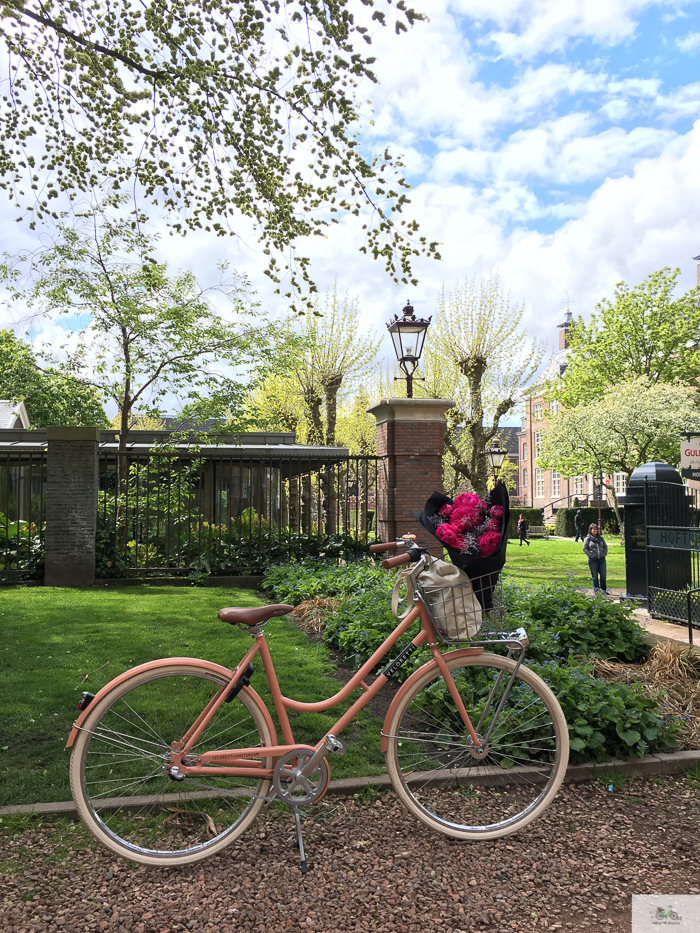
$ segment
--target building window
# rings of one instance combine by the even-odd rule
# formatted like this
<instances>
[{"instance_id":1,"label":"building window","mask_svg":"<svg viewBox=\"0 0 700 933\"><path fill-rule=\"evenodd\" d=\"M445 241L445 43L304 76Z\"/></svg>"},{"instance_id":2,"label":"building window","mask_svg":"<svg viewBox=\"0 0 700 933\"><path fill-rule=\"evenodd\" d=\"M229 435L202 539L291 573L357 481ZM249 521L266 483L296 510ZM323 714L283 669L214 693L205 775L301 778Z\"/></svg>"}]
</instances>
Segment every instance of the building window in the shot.
<instances>
[{"instance_id":1,"label":"building window","mask_svg":"<svg viewBox=\"0 0 700 933\"><path fill-rule=\"evenodd\" d=\"M573 483L573 491L575 496L580 496L584 495L584 476L580 475L575 477Z\"/></svg>"},{"instance_id":2,"label":"building window","mask_svg":"<svg viewBox=\"0 0 700 933\"><path fill-rule=\"evenodd\" d=\"M527 443L523 443L522 448L522 459L525 460L527 459Z\"/></svg>"},{"instance_id":3,"label":"building window","mask_svg":"<svg viewBox=\"0 0 700 933\"><path fill-rule=\"evenodd\" d=\"M538 421L542 420L543 412L543 408L542 403L536 403L534 406L534 420Z\"/></svg>"},{"instance_id":4,"label":"building window","mask_svg":"<svg viewBox=\"0 0 700 933\"><path fill-rule=\"evenodd\" d=\"M527 491L527 469L523 469L523 481L522 479L523 484L523 488Z\"/></svg>"},{"instance_id":5,"label":"building window","mask_svg":"<svg viewBox=\"0 0 700 933\"><path fill-rule=\"evenodd\" d=\"M558 414L560 410L560 406L558 401L552 401L550 404L550 413L553 414Z\"/></svg>"},{"instance_id":6,"label":"building window","mask_svg":"<svg viewBox=\"0 0 700 933\"><path fill-rule=\"evenodd\" d=\"M561 478L560 474L556 471L552 469L551 478L551 497L556 498L560 497L561 493Z\"/></svg>"},{"instance_id":7,"label":"building window","mask_svg":"<svg viewBox=\"0 0 700 933\"><path fill-rule=\"evenodd\" d=\"M535 458L539 458L542 435L542 432L535 432L534 437Z\"/></svg>"},{"instance_id":8,"label":"building window","mask_svg":"<svg viewBox=\"0 0 700 933\"><path fill-rule=\"evenodd\" d=\"M544 470L539 468L536 471L536 485L535 498L544 498Z\"/></svg>"},{"instance_id":9,"label":"building window","mask_svg":"<svg viewBox=\"0 0 700 933\"><path fill-rule=\"evenodd\" d=\"M614 473L614 487L616 496L624 496L626 493L626 483L627 477L625 473Z\"/></svg>"}]
</instances>

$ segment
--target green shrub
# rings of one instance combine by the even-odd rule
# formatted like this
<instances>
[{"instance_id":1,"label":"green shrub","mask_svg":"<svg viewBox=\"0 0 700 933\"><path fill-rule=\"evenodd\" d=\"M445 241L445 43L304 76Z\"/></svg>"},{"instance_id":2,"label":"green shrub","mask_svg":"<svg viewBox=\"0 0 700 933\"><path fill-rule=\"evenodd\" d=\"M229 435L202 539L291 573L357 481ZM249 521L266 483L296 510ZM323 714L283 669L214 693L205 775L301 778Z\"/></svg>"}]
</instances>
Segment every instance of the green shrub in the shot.
<instances>
[{"instance_id":1,"label":"green shrub","mask_svg":"<svg viewBox=\"0 0 700 933\"><path fill-rule=\"evenodd\" d=\"M572 655L606 658L615 657L628 661L644 658L648 655L648 647L644 640L644 632L632 617L632 605L615 603L601 595L592 598L572 583L561 581L537 587L522 586L511 581L503 581L504 600L509 617L514 622L516 617L527 630L531 643L528 656L539 661L555 658L565 659Z\"/></svg>"},{"instance_id":2,"label":"green shrub","mask_svg":"<svg viewBox=\"0 0 700 933\"><path fill-rule=\"evenodd\" d=\"M579 508L559 508L556 514L555 534L564 537L575 537L574 517ZM612 507L605 507L600 510L604 534L618 535L620 531L616 515ZM589 525L598 522L598 508L581 508L582 518L582 530L587 534ZM621 507L619 512L623 517L624 511Z\"/></svg>"},{"instance_id":3,"label":"green shrub","mask_svg":"<svg viewBox=\"0 0 700 933\"><path fill-rule=\"evenodd\" d=\"M182 523L178 526L160 526L155 522L150 526L147 540L135 540L132 527L126 548L120 543L124 525L114 526L113 519L105 521L99 516L96 543L96 577L119 577L155 566L170 568L167 572L190 572L218 575L246 573L265 573L271 566L323 556L353 561L366 558L366 542L351 535L321 535L291 532L287 529L276 530L265 527L242 528L234 522L230 527L213 525L203 522Z\"/></svg>"},{"instance_id":4,"label":"green shrub","mask_svg":"<svg viewBox=\"0 0 700 933\"><path fill-rule=\"evenodd\" d=\"M572 761L604 760L616 755L640 756L650 751L675 747L680 725L675 717L663 715L658 700L644 695L643 685L612 684L594 677L592 664L581 657L618 657L630 662L643 658L649 653L640 627L632 620L631 609L601 597L591 598L571 583L560 582L534 588L507 579L502 585L510 624L525 626L531 641L526 664L549 684L562 705L570 733ZM342 601L325 626L324 639L339 650L350 665L358 667L368 659L398 624L391 611L391 589L395 578L370 559L345 566L333 566L319 560L270 569L263 586L274 598L293 603L317 596L334 596ZM472 676L473 705L477 711L490 690L488 673L476 673ZM441 714L447 699L445 683L438 680L430 689L436 717ZM397 679L404 679L428 658L425 647L397 673ZM398 654L416 632L413 628L388 652L379 667ZM522 717L531 715L523 708Z\"/></svg>"},{"instance_id":5,"label":"green shrub","mask_svg":"<svg viewBox=\"0 0 700 933\"><path fill-rule=\"evenodd\" d=\"M598 760L616 756L641 756L649 752L678 746L675 737L681 730L681 723L673 716L666 717L661 713L658 700L645 695L643 684L622 684L610 683L593 676L592 664L571 658L564 666L553 660L542 663L528 661L528 666L550 686L560 703L568 724L571 748L571 760L575 762L590 759Z\"/></svg>"},{"instance_id":6,"label":"green shrub","mask_svg":"<svg viewBox=\"0 0 700 933\"><path fill-rule=\"evenodd\" d=\"M511 509L509 527L510 525L510 538L517 538L517 525L520 515L522 514L529 526L541 526L543 522L542 510L538 508L519 508L515 509Z\"/></svg>"},{"instance_id":7,"label":"green shrub","mask_svg":"<svg viewBox=\"0 0 700 933\"><path fill-rule=\"evenodd\" d=\"M332 597L341 597L352 593L357 595L370 591L378 591L382 594L390 593L394 580L394 576L381 568L381 565L372 558L367 557L356 562L338 565L324 559L307 559L297 563L291 563L270 567L267 572L262 587L266 594L280 601L294 605L317 596Z\"/></svg>"}]
</instances>

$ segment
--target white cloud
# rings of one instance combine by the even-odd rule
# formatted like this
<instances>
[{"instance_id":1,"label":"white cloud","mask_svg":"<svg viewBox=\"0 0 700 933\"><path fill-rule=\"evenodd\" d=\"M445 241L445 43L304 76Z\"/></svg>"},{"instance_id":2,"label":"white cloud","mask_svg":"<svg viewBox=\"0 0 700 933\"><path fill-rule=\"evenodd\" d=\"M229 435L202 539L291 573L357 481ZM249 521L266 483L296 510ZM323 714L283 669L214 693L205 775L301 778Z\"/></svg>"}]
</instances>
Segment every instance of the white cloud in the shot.
<instances>
[{"instance_id":1,"label":"white cloud","mask_svg":"<svg viewBox=\"0 0 700 933\"><path fill-rule=\"evenodd\" d=\"M454 8L478 21L495 23L497 29L487 33L484 41L494 44L505 58L528 59L540 54L561 51L575 39L589 38L604 46L610 46L631 37L635 32L639 15L652 5L672 6L676 9L683 5L667 0L603 0L500 0L499 4L488 0L454 0Z\"/></svg>"},{"instance_id":2,"label":"white cloud","mask_svg":"<svg viewBox=\"0 0 700 933\"><path fill-rule=\"evenodd\" d=\"M676 46L683 52L690 52L700 48L700 32L689 32L686 36L676 39Z\"/></svg>"}]
</instances>

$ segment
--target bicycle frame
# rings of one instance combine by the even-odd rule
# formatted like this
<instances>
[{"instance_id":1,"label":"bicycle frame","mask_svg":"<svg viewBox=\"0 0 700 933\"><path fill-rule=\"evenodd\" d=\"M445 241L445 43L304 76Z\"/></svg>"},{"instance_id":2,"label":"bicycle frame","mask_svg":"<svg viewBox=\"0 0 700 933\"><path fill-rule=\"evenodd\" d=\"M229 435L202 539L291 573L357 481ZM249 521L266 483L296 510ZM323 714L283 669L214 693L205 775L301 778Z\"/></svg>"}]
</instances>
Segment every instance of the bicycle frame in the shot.
<instances>
[{"instance_id":1,"label":"bicycle frame","mask_svg":"<svg viewBox=\"0 0 700 933\"><path fill-rule=\"evenodd\" d=\"M171 763L178 767L183 775L214 774L271 778L277 759L301 747L318 752L324 744L326 735L314 746L301 746L295 742L288 715L288 710L318 712L333 708L347 698L358 687L364 692L337 721L328 733L337 736L390 680L391 673L424 643L428 644L433 660L439 668L473 742L478 745L479 741L456 686L449 673L426 609L420 600L344 687L328 699L312 703L297 701L282 694L262 627L255 627L249 631L254 639L253 645L232 673L229 682L220 688L180 740L172 743ZM237 685L243 673L258 653L260 654L285 744L256 747L206 752L199 755L191 751L232 688ZM421 623L419 631L398 657L389 663L370 686L363 681L387 652L419 618ZM89 706L76 721L67 746L71 746L90 710ZM483 653L483 646L459 650L464 655ZM249 687L242 687L256 698L267 713L265 705ZM266 767L262 759L273 758L272 767ZM114 687L114 681L102 690Z\"/></svg>"}]
</instances>

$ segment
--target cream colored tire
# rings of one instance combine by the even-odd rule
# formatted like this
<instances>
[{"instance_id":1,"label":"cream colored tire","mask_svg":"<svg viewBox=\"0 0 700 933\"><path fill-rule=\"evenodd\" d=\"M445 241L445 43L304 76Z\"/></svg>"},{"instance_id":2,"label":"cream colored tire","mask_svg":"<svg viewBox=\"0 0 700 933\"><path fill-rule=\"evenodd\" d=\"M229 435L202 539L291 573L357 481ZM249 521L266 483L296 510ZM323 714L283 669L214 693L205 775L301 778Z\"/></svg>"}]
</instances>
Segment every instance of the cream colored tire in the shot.
<instances>
[{"instance_id":1,"label":"cream colored tire","mask_svg":"<svg viewBox=\"0 0 700 933\"><path fill-rule=\"evenodd\" d=\"M179 782L170 780L164 768L171 742L180 738L227 679L217 673L188 661L136 674L116 686L92 707L73 746L70 763L70 787L79 815L95 838L118 856L144 865L173 866L193 863L221 851L242 835L256 818L272 783L267 779L208 775ZM270 746L274 743L266 719L254 694L244 688L230 704L224 703L195 746L198 753L215 748ZM262 767L272 768L272 758L265 758Z\"/></svg>"},{"instance_id":2,"label":"cream colored tire","mask_svg":"<svg viewBox=\"0 0 700 933\"><path fill-rule=\"evenodd\" d=\"M568 726L558 700L541 678L521 665L496 725L487 756L478 761L471 749L472 743L436 665L411 685L405 685L388 729L387 768L396 793L410 812L431 828L455 839L480 840L497 838L521 830L545 811L556 795L565 776L569 754ZM479 717L473 710L500 673L503 690L517 664L510 658L489 654L455 657L445 654L445 660L476 730ZM490 720L486 720L480 734L486 734Z\"/></svg>"}]
</instances>

